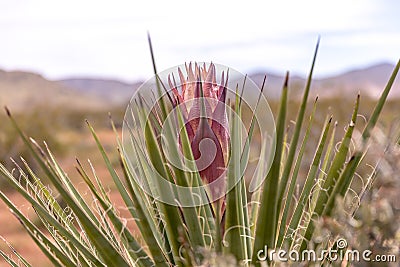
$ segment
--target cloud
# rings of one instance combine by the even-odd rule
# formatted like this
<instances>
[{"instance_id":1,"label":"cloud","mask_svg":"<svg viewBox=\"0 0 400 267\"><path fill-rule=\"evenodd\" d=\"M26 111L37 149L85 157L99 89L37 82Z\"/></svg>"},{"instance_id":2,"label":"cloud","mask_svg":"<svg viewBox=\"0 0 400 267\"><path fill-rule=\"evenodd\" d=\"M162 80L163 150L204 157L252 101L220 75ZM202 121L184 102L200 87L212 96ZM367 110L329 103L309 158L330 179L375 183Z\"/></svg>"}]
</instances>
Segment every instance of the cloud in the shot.
<instances>
[{"instance_id":1,"label":"cloud","mask_svg":"<svg viewBox=\"0 0 400 267\"><path fill-rule=\"evenodd\" d=\"M305 0L301 1L250 1L238 4L228 1L205 0L191 4L186 1L175 0L165 1L139 1L117 0L112 2L106 1L60 1L43 0L39 1L12 1L4 8L0 9L0 29L4 42L0 42L1 65L7 68L22 68L40 71L52 78L75 74L101 75L122 77L126 79L133 79L137 77L150 77L151 69L146 37L147 30L151 31L158 63L161 68L167 68L189 59L201 59L218 61L224 64L232 64L236 69L262 67L275 68L279 71L307 69L317 35L322 34L322 45L326 45L324 53L337 53L338 49L352 50L369 43L369 50L381 49L383 58L392 57L395 52L385 47L398 45L399 29L388 27L394 23L387 18L395 18L394 12L390 5L381 3L391 1L363 0L348 1L344 0L330 1ZM330 65L322 68L331 71L334 63L321 61L321 65ZM366 58L373 53L366 53Z\"/></svg>"}]
</instances>

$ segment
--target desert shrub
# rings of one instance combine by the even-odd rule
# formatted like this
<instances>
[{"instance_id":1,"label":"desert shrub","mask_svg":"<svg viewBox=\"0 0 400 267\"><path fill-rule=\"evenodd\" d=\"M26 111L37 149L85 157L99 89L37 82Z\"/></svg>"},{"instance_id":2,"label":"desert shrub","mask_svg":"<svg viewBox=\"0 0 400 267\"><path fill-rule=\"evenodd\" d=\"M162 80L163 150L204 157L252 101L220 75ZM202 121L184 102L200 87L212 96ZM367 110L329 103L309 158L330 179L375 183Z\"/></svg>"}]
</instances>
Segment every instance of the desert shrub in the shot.
<instances>
[{"instance_id":1,"label":"desert shrub","mask_svg":"<svg viewBox=\"0 0 400 267\"><path fill-rule=\"evenodd\" d=\"M117 138L121 173L115 170L99 138L89 123L89 128L103 158L104 163L119 195L124 201L128 215L122 218L118 207L114 205L106 188L92 167L90 174L78 160L77 171L91 193L90 200L84 197L61 167L50 150L26 138L15 118L9 116L13 126L60 198L69 206L64 210L38 175L24 162L14 174L0 164L0 173L8 183L31 204L46 228L41 230L0 191L0 197L12 211L49 260L56 266L155 266L222 266L280 264L270 258L263 261L260 257L265 247L272 249L291 249L301 253L308 248L332 251L339 246L338 240L344 237L348 238L352 247L357 245L352 238L363 237L363 231L382 221L380 216L369 221L371 209L365 215L362 208L357 212L360 203L346 202L354 194L353 181L358 179L357 172L365 157L370 139L400 66L399 61L385 89L362 127L357 128L360 98L355 96L351 111L347 114L344 133L338 132L331 117L326 117L313 138L311 131L317 112L317 101L308 101L316 52L300 106L288 105L288 76L284 84L274 127L276 136L270 170L256 173L257 182L265 179L261 186L247 196L246 180L243 176L243 166L249 161L250 145L253 137L255 112L250 116L248 134L243 143L239 126L242 115L242 103L238 89L231 99L229 160L224 167L221 147L218 156L211 163L213 172L198 170L194 161L201 147L197 138L207 132L215 145L224 146L228 137L222 137L204 117L199 117L199 123L192 126L201 129L193 134L186 125L189 118L178 108L175 120L167 121L168 107L177 107L179 98L168 100L173 104L167 105L162 97L151 109L140 97L131 103L127 113L134 123L128 126L128 148ZM222 166L226 169L226 184L231 185L222 198L209 202L218 188L211 188L208 192L197 185L208 185ZM206 78L214 71L212 65L195 67L200 72L196 79L189 74L181 79L197 83L196 94L202 96L211 92L204 88L210 88ZM353 219L362 221L366 226L353 236L348 236L340 230L350 227ZM361 199L373 185L376 168L355 194ZM162 147L162 137L168 140L178 165L170 164ZM384 243L398 229L391 228L384 234L373 237ZM288 116L292 109L296 110L295 122L291 122L291 129L287 132ZM207 111L205 100L199 100L195 107L204 115ZM310 159L305 160L305 151L310 139L314 149ZM262 145L259 162L266 166L266 147ZM218 103L225 102L223 96L226 88L221 81ZM15 266L17 261L0 250L6 261ZM135 220L138 233L126 225ZM324 258L314 264L329 264L329 259ZM154 94L163 92L159 82ZM14 250L14 254L28 266L27 262ZM194 171L184 171L183 166L192 166ZM175 128L182 129L178 138L174 133ZM176 189L176 185L186 188L186 193ZM349 213L337 207L351 207ZM306 169L301 183L301 167ZM135 161L129 161L128 156L134 156ZM392 218L389 211L382 214ZM161 130L164 126L166 132L161 136ZM376 200L371 192L371 201ZM135 110L137 117L131 117ZM21 187L20 181L27 183ZM175 85L171 82L172 92Z\"/></svg>"}]
</instances>

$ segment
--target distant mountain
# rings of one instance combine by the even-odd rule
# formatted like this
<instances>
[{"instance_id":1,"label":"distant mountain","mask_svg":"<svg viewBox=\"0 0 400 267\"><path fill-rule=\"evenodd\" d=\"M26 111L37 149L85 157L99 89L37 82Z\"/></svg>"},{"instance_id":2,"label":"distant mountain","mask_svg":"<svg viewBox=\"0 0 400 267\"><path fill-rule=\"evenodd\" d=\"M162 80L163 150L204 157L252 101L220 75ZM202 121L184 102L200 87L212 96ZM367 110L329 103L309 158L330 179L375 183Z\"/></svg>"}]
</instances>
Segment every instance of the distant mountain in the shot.
<instances>
[{"instance_id":1,"label":"distant mountain","mask_svg":"<svg viewBox=\"0 0 400 267\"><path fill-rule=\"evenodd\" d=\"M382 63L365 68L349 71L339 75L320 79L314 79L312 83L311 95L318 95L321 97L330 97L352 95L357 94L359 90L362 95L374 98L378 97L385 86L394 67L394 64ZM86 78L72 78L58 81L63 85L69 87L74 90L91 94L107 99L108 103L119 105L128 103L134 92L143 82L126 83L116 80L109 80ZM265 74L267 75L267 80L264 91L267 96L273 99L279 98L284 80L284 76L269 71L265 72L260 71L249 75L249 77L257 86L261 87ZM290 76L289 82L289 86L292 96L296 96L300 97L306 82L305 77L295 76ZM389 96L391 98L400 98L400 82L396 81Z\"/></svg>"},{"instance_id":2,"label":"distant mountain","mask_svg":"<svg viewBox=\"0 0 400 267\"><path fill-rule=\"evenodd\" d=\"M331 97L351 95L357 94L360 90L361 94L373 98L377 98L386 85L387 82L395 66L389 63L382 63L371 66L345 72L345 73L329 77L313 80L311 90L312 96L317 94L322 97ZM266 94L271 97L278 97L282 88L284 77L274 74L267 75ZM294 76L289 78L289 89L299 93L298 89L303 89L307 79L298 76ZM400 98L400 77L397 78L389 95L389 98ZM249 76L257 85L261 84L264 77L264 73L259 72Z\"/></svg>"},{"instance_id":3,"label":"distant mountain","mask_svg":"<svg viewBox=\"0 0 400 267\"><path fill-rule=\"evenodd\" d=\"M98 96L84 92L79 92L72 90L58 82L46 80L42 75L27 72L17 71L8 72L0 70L0 106L7 106L13 111L25 111L37 106L50 107L68 109L74 109L97 110L102 109L106 101Z\"/></svg>"},{"instance_id":4,"label":"distant mountain","mask_svg":"<svg viewBox=\"0 0 400 267\"><path fill-rule=\"evenodd\" d=\"M115 80L100 79L86 78L72 78L58 81L60 83L65 86L77 91L95 95L107 100L110 104L118 104L127 103L133 95L136 90L143 82L136 82L131 84Z\"/></svg>"},{"instance_id":5,"label":"distant mountain","mask_svg":"<svg viewBox=\"0 0 400 267\"><path fill-rule=\"evenodd\" d=\"M30 107L39 106L61 107L67 109L102 110L109 110L110 107L127 105L134 92L138 89L142 82L129 83L108 79L80 78L73 78L56 81L50 81L37 74L27 72L15 71L8 72L0 70L0 106L8 105L12 110L25 110ZM384 63L346 72L335 76L314 80L312 84L311 96L318 94L321 97L339 97L351 96L360 91L362 95L377 98L385 86L394 67L392 64ZM275 100L279 97L284 80L284 76L268 72L265 94ZM291 76L289 80L289 88L293 97L300 97L306 81L304 77ZM398 77L388 98L400 98L400 77ZM261 86L265 73L258 72L248 76L260 87Z\"/></svg>"},{"instance_id":6,"label":"distant mountain","mask_svg":"<svg viewBox=\"0 0 400 267\"><path fill-rule=\"evenodd\" d=\"M339 75L323 79L317 80L315 86L320 94L330 96L352 94L356 93L360 91L362 95L366 95L372 98L377 98L385 87L395 66L388 63L384 63L350 71L349 71ZM400 98L400 79L398 76L391 90L389 97L392 98Z\"/></svg>"},{"instance_id":7,"label":"distant mountain","mask_svg":"<svg viewBox=\"0 0 400 267\"><path fill-rule=\"evenodd\" d=\"M280 96L285 77L277 74L257 72L257 73L249 75L249 76L257 86L261 87L264 79L265 75L267 75L266 84L265 83L264 94L268 97L275 99ZM293 91L294 88L296 90L304 87L305 81L304 79L298 76L289 76L289 88Z\"/></svg>"}]
</instances>

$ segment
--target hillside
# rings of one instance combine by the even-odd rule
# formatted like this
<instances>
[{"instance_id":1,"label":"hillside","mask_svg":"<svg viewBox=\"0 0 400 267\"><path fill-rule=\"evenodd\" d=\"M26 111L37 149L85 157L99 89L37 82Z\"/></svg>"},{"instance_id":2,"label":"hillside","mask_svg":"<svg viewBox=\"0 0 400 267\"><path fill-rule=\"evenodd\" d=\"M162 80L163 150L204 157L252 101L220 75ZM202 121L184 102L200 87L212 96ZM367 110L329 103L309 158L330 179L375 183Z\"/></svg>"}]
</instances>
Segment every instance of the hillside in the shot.
<instances>
[{"instance_id":1,"label":"hillside","mask_svg":"<svg viewBox=\"0 0 400 267\"><path fill-rule=\"evenodd\" d=\"M100 79L88 78L71 78L58 81L60 83L65 86L80 92L86 93L98 96L103 99L107 99L108 103L112 103L119 104L128 103L135 91L142 83L141 81L131 84L115 80Z\"/></svg>"},{"instance_id":2,"label":"hillside","mask_svg":"<svg viewBox=\"0 0 400 267\"><path fill-rule=\"evenodd\" d=\"M116 106L125 106L142 82L128 83L110 79L78 78L73 78L56 81L49 81L40 75L28 72L14 71L8 72L0 70L0 106L7 106L14 111L25 110L37 106L54 107L66 109L104 111ZM350 71L335 76L313 80L311 95L318 95L325 98L341 96L353 95L360 91L362 95L376 98L384 87L394 67L392 64L384 63ZM279 97L283 81L283 76L268 72L265 93L268 97L275 99ZM291 76L289 85L293 96L300 95L300 89L304 88L305 77ZM400 82L398 78L388 98L400 98ZM260 71L249 76L259 87L262 83L265 73Z\"/></svg>"},{"instance_id":3,"label":"hillside","mask_svg":"<svg viewBox=\"0 0 400 267\"><path fill-rule=\"evenodd\" d=\"M313 80L311 94L323 97L333 97L351 95L357 94L360 91L362 95L371 97L372 98L377 98L385 86L394 68L394 65L389 63L382 63L367 67L349 71L343 73L338 75ZM283 83L283 76L267 74L267 85L266 89L269 96L278 96ZM300 89L304 88L306 81L305 77L294 76L289 79L289 85L292 90ZM390 93L389 98L400 98L400 79L397 78ZM261 84L264 75L261 71L255 74L249 76L258 84Z\"/></svg>"},{"instance_id":4,"label":"hillside","mask_svg":"<svg viewBox=\"0 0 400 267\"><path fill-rule=\"evenodd\" d=\"M394 69L394 65L387 63L384 63L346 72L337 76L330 77L316 81L316 86L321 92L322 95L330 95L332 96L340 94L353 94L359 91L364 95L367 95L372 98L377 98L386 84L390 77L391 73ZM389 96L391 98L400 98L400 82L398 77L394 84L391 92Z\"/></svg>"},{"instance_id":5,"label":"hillside","mask_svg":"<svg viewBox=\"0 0 400 267\"><path fill-rule=\"evenodd\" d=\"M83 91L79 92L72 90L58 82L46 80L43 76L36 74L27 72L15 71L8 72L0 70L0 106L7 106L14 112L25 111L37 106L42 106L52 108L74 109L97 110L101 110L105 102L105 100L94 94L89 94Z\"/></svg>"}]
</instances>

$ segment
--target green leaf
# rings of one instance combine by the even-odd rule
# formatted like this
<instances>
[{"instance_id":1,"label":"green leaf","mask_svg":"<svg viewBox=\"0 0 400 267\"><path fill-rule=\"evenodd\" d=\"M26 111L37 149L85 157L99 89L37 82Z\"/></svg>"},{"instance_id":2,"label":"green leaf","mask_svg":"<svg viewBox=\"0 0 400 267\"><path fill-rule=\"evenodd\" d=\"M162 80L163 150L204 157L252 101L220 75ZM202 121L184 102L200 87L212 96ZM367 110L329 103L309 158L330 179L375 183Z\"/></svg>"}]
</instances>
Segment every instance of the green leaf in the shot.
<instances>
[{"instance_id":1,"label":"green leaf","mask_svg":"<svg viewBox=\"0 0 400 267\"><path fill-rule=\"evenodd\" d=\"M21 255L13 248L11 244L6 241L2 236L0 236L0 240L1 238L7 245L11 250L17 257L20 263L15 262L12 258L1 250L0 249L0 254L6 261L8 263L12 266L21 266L21 262L24 266L31 266L25 259L22 255Z\"/></svg>"},{"instance_id":2,"label":"green leaf","mask_svg":"<svg viewBox=\"0 0 400 267\"><path fill-rule=\"evenodd\" d=\"M234 144L232 147L230 160L228 164L227 181L227 188L231 190L226 195L225 227L225 232L223 240L224 247L222 252L234 255L236 259L240 262L248 260L250 256L248 253L248 238L249 224L244 215L245 209L242 198L246 197L244 184L244 180L241 174L241 156L242 152L241 131L239 118L240 118L239 96L236 91L235 111L237 115L233 114L231 117L232 124L230 133L231 143Z\"/></svg>"},{"instance_id":3,"label":"green leaf","mask_svg":"<svg viewBox=\"0 0 400 267\"><path fill-rule=\"evenodd\" d=\"M287 73L283 87L279 112L276 125L276 146L274 158L269 172L264 182L258 218L256 224L256 231L252 259L254 265L259 264L257 261L257 252L265 248L263 247L266 245L271 248L275 247L275 236L277 219L278 215L277 206L277 201L279 185L280 167L281 163L284 138L284 133L286 120L288 87L288 81L289 77Z\"/></svg>"},{"instance_id":4,"label":"green leaf","mask_svg":"<svg viewBox=\"0 0 400 267\"><path fill-rule=\"evenodd\" d=\"M20 265L16 262L8 255L1 250L0 251L0 256L11 266L16 267L20 267ZM28 266L30 266L29 264Z\"/></svg>"},{"instance_id":5,"label":"green leaf","mask_svg":"<svg viewBox=\"0 0 400 267\"><path fill-rule=\"evenodd\" d=\"M379 99L369 120L362 134L362 139L364 143L369 139L372 130L375 126L388 96L390 91L399 71L400 65L400 61L399 59L385 88L382 93Z\"/></svg>"},{"instance_id":6,"label":"green leaf","mask_svg":"<svg viewBox=\"0 0 400 267\"><path fill-rule=\"evenodd\" d=\"M292 138L290 142L290 146L289 150L279 185L279 193L277 199L277 210L280 211L285 192L287 188L287 185L295 156L299 138L306 109L309 93L311 87L312 77L318 51L320 39L318 39L313 58L311 67L307 81L303 96L302 101L297 117L295 125L295 129ZM279 217L275 217L275 220L278 220Z\"/></svg>"},{"instance_id":7,"label":"green leaf","mask_svg":"<svg viewBox=\"0 0 400 267\"><path fill-rule=\"evenodd\" d=\"M171 187L165 186L165 183L162 183L162 179L166 179L171 182L174 182L169 172L165 169L164 160L159 149L159 144L156 139L152 128L149 123L146 123L145 136L147 148L150 160L154 167L155 171L153 178L158 190L159 195L163 201L163 199L169 199L172 197L176 199L176 194ZM178 240L179 236L186 235L183 231L183 224L177 207L160 202L158 202L159 211L164 221L164 226L166 230L167 236L172 249L172 253L176 265L183 265L182 259L180 256L180 244Z\"/></svg>"},{"instance_id":8,"label":"green leaf","mask_svg":"<svg viewBox=\"0 0 400 267\"><path fill-rule=\"evenodd\" d=\"M304 185L298 201L284 236L281 237L282 240L287 242L292 236L294 231L298 230L301 219L304 215L305 208L310 195L311 190L315 184L315 180L321 159L322 154L325 146L330 126L332 121L332 116L327 123L326 123L315 154L311 165ZM284 244L278 242L278 246L284 246ZM291 244L287 247L291 249ZM291 240L290 244L291 243L295 240Z\"/></svg>"},{"instance_id":9,"label":"green leaf","mask_svg":"<svg viewBox=\"0 0 400 267\"><path fill-rule=\"evenodd\" d=\"M352 117L347 129L345 135L342 140L338 151L335 156L327 174L327 177L322 187L322 192L319 196L316 203L315 210L311 210L309 214L312 214L311 219L304 234L304 238L301 246L299 251L303 251L307 246L307 240L310 240L315 228L315 222L321 215L329 198L331 194L335 184L345 163L353 133L357 117L357 114L359 106L360 95L358 95L355 105Z\"/></svg>"},{"instance_id":10,"label":"green leaf","mask_svg":"<svg viewBox=\"0 0 400 267\"><path fill-rule=\"evenodd\" d=\"M150 36L149 32L148 35L148 41L151 57L154 74L156 77L156 83L157 91L159 99L158 98L157 104L159 104L162 112L163 118L163 122L167 115L167 111L165 103L164 98L162 98L162 92L158 74L156 66L154 53Z\"/></svg>"},{"instance_id":11,"label":"green leaf","mask_svg":"<svg viewBox=\"0 0 400 267\"><path fill-rule=\"evenodd\" d=\"M20 194L30 203L38 214L40 216L45 219L48 223L58 230L60 234L64 236L76 247L77 251L92 262L100 266L104 265L93 253L90 249L86 247L86 244L83 244L82 241L67 229L65 229L64 225L59 223L57 219L53 218L53 216L49 213L47 209L43 207L18 183L16 179L13 178L12 174L7 171L4 166L0 164L0 174L7 179L11 186L13 186L16 190ZM18 215L18 210L12 210ZM12 209L12 205L8 207ZM1 196L5 194L0 194Z\"/></svg>"},{"instance_id":12,"label":"green leaf","mask_svg":"<svg viewBox=\"0 0 400 267\"><path fill-rule=\"evenodd\" d=\"M295 166L287 193L285 199L286 199L281 219L280 220L279 230L277 243L277 247L281 247L280 246L284 238L284 233L285 235L287 225L286 224L289 211L292 205L291 203L293 198L294 192L297 182L298 175L301 165L305 149L306 149L308 139L310 135L311 130L317 104L318 96L314 103L314 105L304 137L296 161Z\"/></svg>"},{"instance_id":13,"label":"green leaf","mask_svg":"<svg viewBox=\"0 0 400 267\"><path fill-rule=\"evenodd\" d=\"M347 192L347 189L348 190L352 180L357 167L358 167L358 164L355 156L352 156L350 160L346 165L344 169L339 178L335 184L333 189L325 206L322 215L325 215L330 216L334 206L337 196L341 195L343 196L342 192ZM360 153L356 153L360 155L362 154Z\"/></svg>"}]
</instances>

